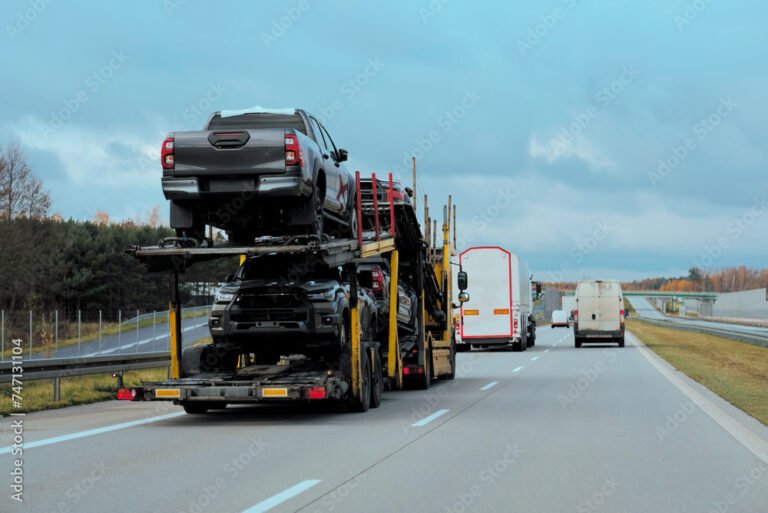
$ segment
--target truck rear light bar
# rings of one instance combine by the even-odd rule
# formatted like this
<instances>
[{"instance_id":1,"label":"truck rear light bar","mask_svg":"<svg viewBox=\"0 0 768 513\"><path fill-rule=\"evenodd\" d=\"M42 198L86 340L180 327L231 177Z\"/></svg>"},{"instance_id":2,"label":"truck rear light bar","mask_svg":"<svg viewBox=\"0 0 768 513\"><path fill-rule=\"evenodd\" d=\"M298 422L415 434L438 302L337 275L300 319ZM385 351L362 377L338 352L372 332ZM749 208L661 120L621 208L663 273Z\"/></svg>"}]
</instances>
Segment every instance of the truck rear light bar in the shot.
<instances>
[{"instance_id":1,"label":"truck rear light bar","mask_svg":"<svg viewBox=\"0 0 768 513\"><path fill-rule=\"evenodd\" d=\"M174 137L167 137L163 142L161 149L161 163L163 169L174 169L175 164L174 153Z\"/></svg>"},{"instance_id":2,"label":"truck rear light bar","mask_svg":"<svg viewBox=\"0 0 768 513\"><path fill-rule=\"evenodd\" d=\"M286 131L284 143L285 147L285 163L289 166L299 166L303 165L303 157L301 148L297 136Z\"/></svg>"},{"instance_id":3,"label":"truck rear light bar","mask_svg":"<svg viewBox=\"0 0 768 513\"><path fill-rule=\"evenodd\" d=\"M117 394L117 400L126 400L131 401L136 400L137 393L135 388L130 389L126 388L119 388Z\"/></svg>"}]
</instances>

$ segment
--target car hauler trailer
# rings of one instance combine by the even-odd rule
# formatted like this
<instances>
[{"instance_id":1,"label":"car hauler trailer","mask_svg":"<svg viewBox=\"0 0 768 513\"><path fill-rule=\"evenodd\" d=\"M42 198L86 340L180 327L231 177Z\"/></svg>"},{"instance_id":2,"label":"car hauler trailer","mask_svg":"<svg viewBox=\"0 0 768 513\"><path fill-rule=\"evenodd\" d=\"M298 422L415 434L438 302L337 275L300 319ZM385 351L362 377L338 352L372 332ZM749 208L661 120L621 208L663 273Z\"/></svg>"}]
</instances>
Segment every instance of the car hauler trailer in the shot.
<instances>
[{"instance_id":1,"label":"car hauler trailer","mask_svg":"<svg viewBox=\"0 0 768 513\"><path fill-rule=\"evenodd\" d=\"M472 298L470 306L461 308L461 337L464 344L470 343L474 347L483 347L497 345L512 345L515 350L522 351L535 344L535 330L536 324L532 314L532 284L527 264L516 255L502 248L494 246L480 246L467 249L460 254L460 265L472 279L472 286L468 288Z\"/></svg>"},{"instance_id":2,"label":"car hauler trailer","mask_svg":"<svg viewBox=\"0 0 768 513\"><path fill-rule=\"evenodd\" d=\"M395 186L391 175L381 188L375 177L362 185L358 171L357 176L358 239L274 238L256 239L253 245L207 244L190 248L177 239L154 247L135 247L128 250L152 271L165 271L170 273L170 379L120 391L119 398L134 400L166 400L182 405L187 413L202 413L231 404L269 402L335 400L345 402L351 410L360 411L379 406L383 389L427 388L433 378L453 379L455 375L455 352L450 257L455 251L451 246L451 200L443 210L442 245L430 244L428 229L423 235L414 209L408 201L395 201ZM233 361L232 368L208 370L198 363L206 349L190 348L182 350L181 307L179 296L179 274L198 262L239 255L242 260L270 254L298 255L340 268L349 287L349 311L344 321L350 337L339 357L334 360L297 355L284 355L277 363L261 364L255 353L244 350ZM371 259L387 261L390 273L386 342L364 339L358 316L357 265ZM406 336L399 336L396 317L399 280L407 280L418 295L418 329ZM425 227L433 224L425 207ZM207 346L208 355L215 354L215 346Z\"/></svg>"}]
</instances>

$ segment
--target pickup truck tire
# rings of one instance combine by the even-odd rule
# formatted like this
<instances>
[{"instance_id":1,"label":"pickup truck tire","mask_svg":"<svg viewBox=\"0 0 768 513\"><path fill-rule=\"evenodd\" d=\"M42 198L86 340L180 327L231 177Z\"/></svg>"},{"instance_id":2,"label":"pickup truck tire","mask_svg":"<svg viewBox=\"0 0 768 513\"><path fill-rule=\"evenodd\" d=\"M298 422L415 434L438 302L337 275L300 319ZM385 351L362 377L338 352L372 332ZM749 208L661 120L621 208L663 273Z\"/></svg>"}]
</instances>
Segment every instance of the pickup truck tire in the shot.
<instances>
[{"instance_id":1,"label":"pickup truck tire","mask_svg":"<svg viewBox=\"0 0 768 513\"><path fill-rule=\"evenodd\" d=\"M322 190L316 187L311 199L313 206L313 210L314 214L312 223L308 227L308 231L309 235L320 237L324 234L324 194Z\"/></svg>"}]
</instances>

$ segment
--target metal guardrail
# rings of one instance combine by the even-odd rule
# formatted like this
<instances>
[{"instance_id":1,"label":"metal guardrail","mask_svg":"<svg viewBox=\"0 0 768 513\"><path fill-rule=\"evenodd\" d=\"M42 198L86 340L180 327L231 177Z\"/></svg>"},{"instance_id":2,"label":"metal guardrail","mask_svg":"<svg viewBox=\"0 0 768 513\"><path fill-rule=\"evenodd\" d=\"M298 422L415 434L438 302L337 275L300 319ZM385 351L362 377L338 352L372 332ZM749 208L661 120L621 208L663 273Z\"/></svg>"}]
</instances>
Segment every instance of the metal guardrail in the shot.
<instances>
[{"instance_id":1,"label":"metal guardrail","mask_svg":"<svg viewBox=\"0 0 768 513\"><path fill-rule=\"evenodd\" d=\"M24 381L50 379L141 369L163 367L170 364L170 352L155 352L153 353L146 353L104 356L30 360L24 360L22 364L23 372L20 377ZM0 367L0 384L12 382L13 362L1 362Z\"/></svg>"},{"instance_id":2,"label":"metal guardrail","mask_svg":"<svg viewBox=\"0 0 768 513\"><path fill-rule=\"evenodd\" d=\"M764 347L768 347L768 335L754 334L741 331L732 331L716 327L710 327L677 323L673 321L648 319L636 315L633 319L662 327L686 331L702 333L747 343Z\"/></svg>"}]
</instances>

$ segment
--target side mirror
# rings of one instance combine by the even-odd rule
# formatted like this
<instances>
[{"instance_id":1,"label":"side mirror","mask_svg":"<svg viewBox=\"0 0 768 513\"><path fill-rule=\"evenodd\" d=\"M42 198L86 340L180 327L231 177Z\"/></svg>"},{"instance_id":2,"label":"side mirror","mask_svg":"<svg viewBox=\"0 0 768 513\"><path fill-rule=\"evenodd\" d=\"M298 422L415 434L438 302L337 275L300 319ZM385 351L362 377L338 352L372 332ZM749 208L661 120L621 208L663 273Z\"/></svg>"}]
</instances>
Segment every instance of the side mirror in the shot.
<instances>
[{"instance_id":1,"label":"side mirror","mask_svg":"<svg viewBox=\"0 0 768 513\"><path fill-rule=\"evenodd\" d=\"M465 291L468 287L468 277L466 272L464 271L459 271L457 275L457 284L460 291Z\"/></svg>"},{"instance_id":2,"label":"side mirror","mask_svg":"<svg viewBox=\"0 0 768 513\"><path fill-rule=\"evenodd\" d=\"M337 154L337 161L339 162L343 162L348 160L348 151L344 149L338 149Z\"/></svg>"},{"instance_id":3,"label":"side mirror","mask_svg":"<svg viewBox=\"0 0 768 513\"><path fill-rule=\"evenodd\" d=\"M226 283L230 283L230 282L234 281L234 274L230 274L226 276L225 281Z\"/></svg>"},{"instance_id":4,"label":"side mirror","mask_svg":"<svg viewBox=\"0 0 768 513\"><path fill-rule=\"evenodd\" d=\"M414 191L413 189L409 187L405 187L405 190L409 197L413 197L414 195ZM767 300L768 298L768 292L767 294Z\"/></svg>"},{"instance_id":5,"label":"side mirror","mask_svg":"<svg viewBox=\"0 0 768 513\"><path fill-rule=\"evenodd\" d=\"M464 303L468 302L470 300L470 296L469 293L465 292L462 291L458 296L459 302L463 304Z\"/></svg>"}]
</instances>

